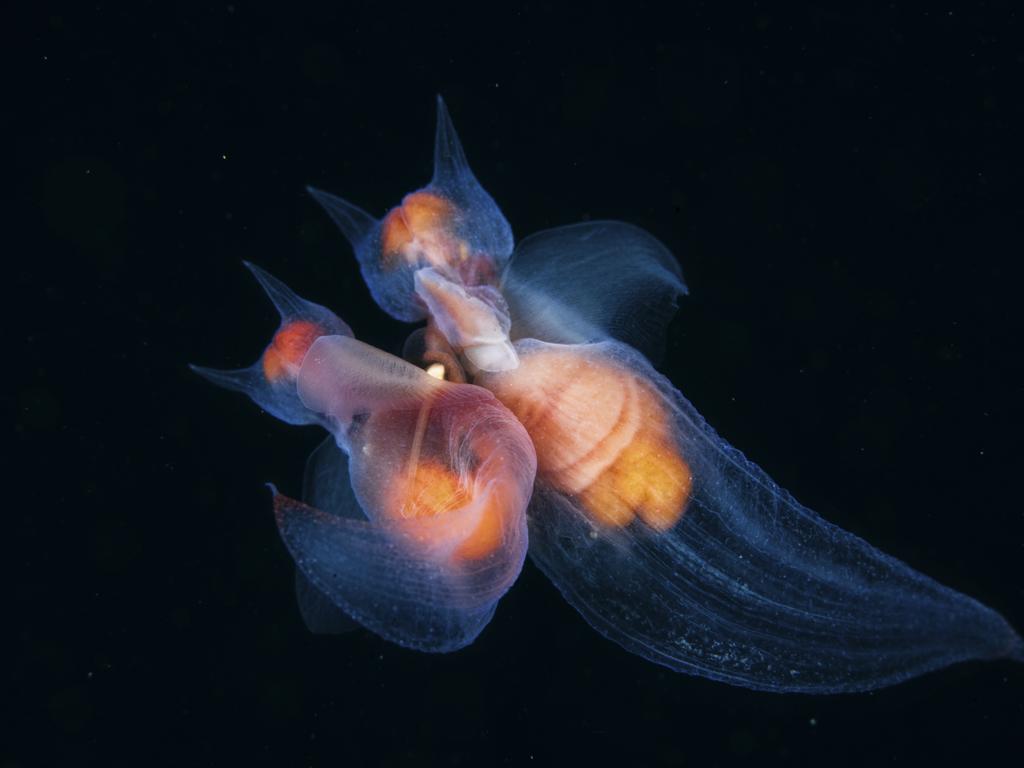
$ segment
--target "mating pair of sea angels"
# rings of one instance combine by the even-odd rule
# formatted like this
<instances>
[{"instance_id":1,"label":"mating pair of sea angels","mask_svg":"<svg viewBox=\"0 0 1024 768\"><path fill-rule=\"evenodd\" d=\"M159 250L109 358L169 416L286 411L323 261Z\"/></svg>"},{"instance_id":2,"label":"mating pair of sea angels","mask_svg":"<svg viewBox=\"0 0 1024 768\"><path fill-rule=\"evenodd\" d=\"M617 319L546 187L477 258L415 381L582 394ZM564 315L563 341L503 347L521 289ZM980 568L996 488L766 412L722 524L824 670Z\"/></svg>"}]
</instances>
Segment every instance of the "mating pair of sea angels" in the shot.
<instances>
[{"instance_id":1,"label":"mating pair of sea angels","mask_svg":"<svg viewBox=\"0 0 1024 768\"><path fill-rule=\"evenodd\" d=\"M471 171L442 100L438 99L434 176L380 220L327 192L309 190L348 238L376 304L398 320L427 324L412 333L401 358L358 341L347 324L326 307L303 300L266 272L248 265L281 313L281 326L254 366L234 371L195 370L215 383L244 393L285 423L320 425L331 434L308 460L303 502L273 493L278 529L297 566L297 593L304 618L313 631L331 632L355 622L400 645L433 653L451 651L473 643L518 575L527 553L594 629L633 653L675 670L762 690L826 693L875 689L964 659L1022 657L1021 639L997 612L926 577L806 509L711 429L688 401L651 364L684 285L676 258L648 232L617 221L588 222L546 230L515 244L509 223Z\"/></svg>"}]
</instances>

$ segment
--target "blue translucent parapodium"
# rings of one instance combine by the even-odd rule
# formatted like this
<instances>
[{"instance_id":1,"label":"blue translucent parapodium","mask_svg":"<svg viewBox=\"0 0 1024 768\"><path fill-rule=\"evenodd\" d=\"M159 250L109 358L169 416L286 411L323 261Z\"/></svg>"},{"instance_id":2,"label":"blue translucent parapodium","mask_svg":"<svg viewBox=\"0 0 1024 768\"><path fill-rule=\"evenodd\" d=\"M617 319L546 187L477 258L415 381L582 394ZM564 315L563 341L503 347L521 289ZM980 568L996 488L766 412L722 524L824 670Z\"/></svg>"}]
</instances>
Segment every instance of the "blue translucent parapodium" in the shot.
<instances>
[{"instance_id":1,"label":"blue translucent parapodium","mask_svg":"<svg viewBox=\"0 0 1024 768\"><path fill-rule=\"evenodd\" d=\"M685 515L668 532L637 525L598 532L577 500L538 481L529 513L531 557L595 629L634 653L675 670L763 690L822 693L861 691L885 686L961 660L1022 656L1021 640L1000 615L969 597L945 587L806 509L711 429L690 403L635 350L615 341L586 346L586 354L649 382L664 397L679 453L691 467L693 485ZM518 344L524 358L541 343L528 341Z\"/></svg>"}]
</instances>

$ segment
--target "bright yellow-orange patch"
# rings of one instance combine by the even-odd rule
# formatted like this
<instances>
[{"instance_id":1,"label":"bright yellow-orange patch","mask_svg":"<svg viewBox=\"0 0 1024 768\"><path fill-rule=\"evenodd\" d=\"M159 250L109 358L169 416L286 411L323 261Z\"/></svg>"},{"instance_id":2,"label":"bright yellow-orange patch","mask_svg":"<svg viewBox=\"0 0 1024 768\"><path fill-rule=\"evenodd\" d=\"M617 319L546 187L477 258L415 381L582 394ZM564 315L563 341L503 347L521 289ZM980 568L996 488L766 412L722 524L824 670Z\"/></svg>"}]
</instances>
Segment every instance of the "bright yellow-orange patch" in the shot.
<instances>
[{"instance_id":1,"label":"bright yellow-orange patch","mask_svg":"<svg viewBox=\"0 0 1024 768\"><path fill-rule=\"evenodd\" d=\"M473 501L471 490L460 483L458 475L439 462L429 459L420 461L406 477L392 486L390 510L399 519L414 519L431 518L466 506ZM503 504L500 494L491 493L485 502L477 525L466 537L455 551L455 556L464 559L476 559L491 553L501 543L503 522Z\"/></svg>"},{"instance_id":2,"label":"bright yellow-orange patch","mask_svg":"<svg viewBox=\"0 0 1024 768\"><path fill-rule=\"evenodd\" d=\"M647 433L636 437L623 451L612 465L596 479L594 483L580 494L582 502L598 521L611 525L626 525L636 514L644 523L657 530L666 530L672 527L683 514L692 485L692 477L688 466L670 445L660 439L650 440Z\"/></svg>"},{"instance_id":3,"label":"bright yellow-orange patch","mask_svg":"<svg viewBox=\"0 0 1024 768\"><path fill-rule=\"evenodd\" d=\"M522 357L521 367L509 373L480 379L524 424L534 444L538 463L538 477L563 493L576 495L595 521L603 525L621 527L637 518L655 530L669 530L684 514L692 487L691 469L679 453L669 429L671 415L650 384L621 367L570 348L560 347L536 351Z\"/></svg>"}]
</instances>

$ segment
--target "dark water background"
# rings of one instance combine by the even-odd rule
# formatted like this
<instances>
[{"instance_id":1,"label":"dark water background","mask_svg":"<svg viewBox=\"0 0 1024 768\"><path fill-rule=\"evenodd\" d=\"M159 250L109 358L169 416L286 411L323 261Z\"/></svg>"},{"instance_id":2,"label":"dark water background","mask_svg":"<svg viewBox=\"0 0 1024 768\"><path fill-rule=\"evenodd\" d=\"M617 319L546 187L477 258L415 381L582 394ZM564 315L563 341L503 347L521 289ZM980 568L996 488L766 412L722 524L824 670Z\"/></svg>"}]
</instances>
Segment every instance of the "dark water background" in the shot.
<instances>
[{"instance_id":1,"label":"dark water background","mask_svg":"<svg viewBox=\"0 0 1024 768\"><path fill-rule=\"evenodd\" d=\"M936 578L993 606L1023 628L1021 280L1022 18L1009 4L950 3L930 10L780 11L756 4L720 11L700 4L665 15L641 2L569 12L551 3L455 9L335 3L323 12L235 1L172 11L162 5L52 4L10 21L6 124L20 133L7 152L16 174L6 272L17 319L9 363L16 458L7 468L13 598L5 633L13 643L0 765L635 765L1012 763L1020 757L1024 722L1024 668L1006 663L967 663L870 695L823 697L766 695L671 673L626 653L593 632L530 563L474 646L446 657L407 652L364 632L333 639L308 635L293 603L291 562L276 533L264 480L295 496L317 431L280 425L243 398L211 387L186 371L187 361L226 367L252 362L277 324L271 307L240 263L249 258L344 317L363 340L396 352L408 330L373 306L342 237L302 189L311 182L380 214L429 178L435 92L445 95L476 174L502 207L518 237L552 225L610 216L646 227L677 253L692 291L671 327L666 372L721 433L809 506Z\"/></svg>"}]
</instances>

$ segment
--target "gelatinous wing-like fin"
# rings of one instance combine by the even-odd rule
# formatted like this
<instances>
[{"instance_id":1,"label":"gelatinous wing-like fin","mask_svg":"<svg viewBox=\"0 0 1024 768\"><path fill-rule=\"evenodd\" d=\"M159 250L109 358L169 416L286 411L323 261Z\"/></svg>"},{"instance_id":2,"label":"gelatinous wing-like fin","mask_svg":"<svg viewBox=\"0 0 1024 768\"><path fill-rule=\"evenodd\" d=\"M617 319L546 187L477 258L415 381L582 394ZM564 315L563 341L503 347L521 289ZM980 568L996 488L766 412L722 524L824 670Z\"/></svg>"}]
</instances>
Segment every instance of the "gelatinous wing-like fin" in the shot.
<instances>
[{"instance_id":1,"label":"gelatinous wing-like fin","mask_svg":"<svg viewBox=\"0 0 1024 768\"><path fill-rule=\"evenodd\" d=\"M435 135L434 172L431 182L426 189L437 193L444 199L451 201L457 209L456 233L467 245L470 253L486 258L496 273L500 273L512 252L514 243L511 228L495 202L478 181L469 166L463 149L443 99L437 95L437 123Z\"/></svg>"},{"instance_id":2,"label":"gelatinous wing-like fin","mask_svg":"<svg viewBox=\"0 0 1024 768\"><path fill-rule=\"evenodd\" d=\"M216 385L246 394L262 408L277 418L291 424L308 424L319 423L319 416L305 408L298 399L296 388L296 377L305 353L316 339L325 335L353 336L348 325L327 308L299 297L282 282L260 268L248 262L243 262L256 278L280 314L281 322L273 338L259 359L251 366L234 370L222 370L190 365L193 371Z\"/></svg>"},{"instance_id":3,"label":"gelatinous wing-like fin","mask_svg":"<svg viewBox=\"0 0 1024 768\"><path fill-rule=\"evenodd\" d=\"M436 100L437 106L437 121L435 135L433 183L443 184L458 180L475 179L466 159L465 154L447 108L442 97L438 95Z\"/></svg>"},{"instance_id":4,"label":"gelatinous wing-like fin","mask_svg":"<svg viewBox=\"0 0 1024 768\"><path fill-rule=\"evenodd\" d=\"M382 637L407 647L438 652L454 650L471 642L491 618L497 602L518 576L527 548L525 509L530 497L536 463L532 445L522 425L484 388L436 380L416 367L346 336L318 338L307 354L298 377L299 397L306 408L321 415L344 453L322 445L310 460L306 486L307 498L325 506L326 511L277 495L274 502L281 535L313 593ZM310 626L319 629L317 613Z\"/></svg>"},{"instance_id":5,"label":"gelatinous wing-like fin","mask_svg":"<svg viewBox=\"0 0 1024 768\"><path fill-rule=\"evenodd\" d=\"M297 320L316 324L324 331L324 335L336 335L353 336L351 328L332 311L321 305L302 298L289 288L281 281L251 262L243 261L244 266L253 274L280 314L282 328Z\"/></svg>"},{"instance_id":6,"label":"gelatinous wing-like fin","mask_svg":"<svg viewBox=\"0 0 1024 768\"><path fill-rule=\"evenodd\" d=\"M303 502L333 516L365 520L366 518L352 489L348 465L348 457L338 445L333 435L328 435L310 455L307 461L303 481Z\"/></svg>"},{"instance_id":7,"label":"gelatinous wing-like fin","mask_svg":"<svg viewBox=\"0 0 1024 768\"><path fill-rule=\"evenodd\" d=\"M307 461L303 485L303 502L330 515L352 519L366 519L352 490L348 467L348 457L338 446L333 436L328 436L313 452ZM300 612L308 629L315 634L342 634L359 628L360 624L350 617L305 577L300 569L296 568L295 590Z\"/></svg>"},{"instance_id":8,"label":"gelatinous wing-like fin","mask_svg":"<svg viewBox=\"0 0 1024 768\"><path fill-rule=\"evenodd\" d=\"M339 608L304 575L301 569L296 566L295 577L295 592L297 604L304 623L311 633L324 635L340 635L359 629L362 625Z\"/></svg>"},{"instance_id":9,"label":"gelatinous wing-like fin","mask_svg":"<svg viewBox=\"0 0 1024 768\"><path fill-rule=\"evenodd\" d=\"M398 526L376 524L331 516L278 494L274 503L280 532L299 569L317 591L366 628L387 639L405 647L432 652L448 652L470 644L492 617L497 603L506 588L494 588L502 581L492 564L455 580L445 567L429 559L409 557L409 547L416 543Z\"/></svg>"},{"instance_id":10,"label":"gelatinous wing-like fin","mask_svg":"<svg viewBox=\"0 0 1024 768\"><path fill-rule=\"evenodd\" d=\"M971 598L947 588L806 509L707 425L690 403L637 352L614 341L580 347L595 363L630 381L630 397L646 400L647 417L597 483L576 493L566 492L566 472L545 474L541 445L537 489L529 511L531 557L595 629L634 653L675 670L756 689L817 693L850 692L879 688L965 659L1022 658L1021 639L1000 615ZM527 341L519 350L525 365L542 345ZM557 403L544 417L550 419L571 403ZM676 512L657 508L664 499L671 499ZM665 431L652 433L647 427L660 421ZM656 403L663 415L659 420L651 411Z\"/></svg>"},{"instance_id":11,"label":"gelatinous wing-like fin","mask_svg":"<svg viewBox=\"0 0 1024 768\"><path fill-rule=\"evenodd\" d=\"M425 317L423 309L416 301L412 293L412 274L416 265L414 258L399 252L391 243L396 240L395 230L405 228L403 223L394 224L393 215L384 220L376 220L360 208L336 196L312 187L306 189L327 212L349 241L360 266L360 271L376 303L386 312L397 319L413 323ZM412 244L403 241L408 250Z\"/></svg>"},{"instance_id":12,"label":"gelatinous wing-like fin","mask_svg":"<svg viewBox=\"0 0 1024 768\"><path fill-rule=\"evenodd\" d=\"M271 410L257 400L257 394L261 392L265 385L265 380L258 364L248 367L239 369L216 369L192 364L188 364L191 370L211 383L223 388L249 395L255 401L267 410Z\"/></svg>"},{"instance_id":13,"label":"gelatinous wing-like fin","mask_svg":"<svg viewBox=\"0 0 1024 768\"><path fill-rule=\"evenodd\" d=\"M308 185L306 190L325 210L342 232L358 255L361 248L370 237L379 222L364 210L353 204L341 198Z\"/></svg>"},{"instance_id":14,"label":"gelatinous wing-like fin","mask_svg":"<svg viewBox=\"0 0 1024 768\"><path fill-rule=\"evenodd\" d=\"M617 221L596 221L554 228L534 234L518 244L505 274L502 287L513 318L512 338L531 338L560 343L580 343L616 338L640 350L653 359L660 357L666 326L675 312L678 297L687 292L677 261L662 243L640 228Z\"/></svg>"}]
</instances>

